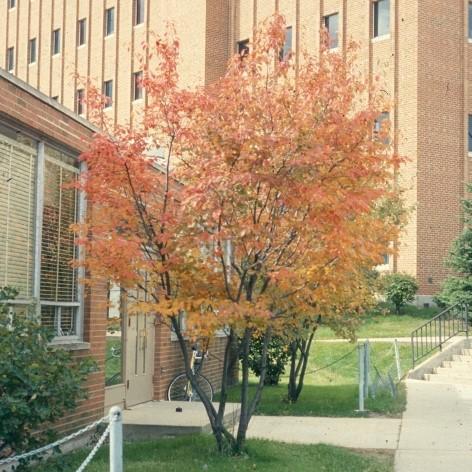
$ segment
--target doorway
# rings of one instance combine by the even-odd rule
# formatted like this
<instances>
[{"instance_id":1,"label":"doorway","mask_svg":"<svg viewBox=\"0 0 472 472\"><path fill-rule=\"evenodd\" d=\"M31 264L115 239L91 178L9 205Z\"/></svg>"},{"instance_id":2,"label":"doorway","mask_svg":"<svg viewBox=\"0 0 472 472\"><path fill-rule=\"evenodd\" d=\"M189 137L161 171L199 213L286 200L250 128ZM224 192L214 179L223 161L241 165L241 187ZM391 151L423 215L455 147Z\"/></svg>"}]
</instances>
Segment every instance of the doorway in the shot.
<instances>
[{"instance_id":1,"label":"doorway","mask_svg":"<svg viewBox=\"0 0 472 472\"><path fill-rule=\"evenodd\" d=\"M154 353L155 331L154 315L146 314L137 314L128 317L126 333L126 370L125 374L126 382L126 405L127 407L153 400Z\"/></svg>"},{"instance_id":2,"label":"doorway","mask_svg":"<svg viewBox=\"0 0 472 472\"><path fill-rule=\"evenodd\" d=\"M154 315L144 314L129 314L127 308L127 300L129 296L136 297L140 295L136 293L128 294L117 285L111 283L108 292L108 325L106 341L105 380L105 410L115 405L127 408L142 403L153 400L153 389L155 328Z\"/></svg>"}]
</instances>

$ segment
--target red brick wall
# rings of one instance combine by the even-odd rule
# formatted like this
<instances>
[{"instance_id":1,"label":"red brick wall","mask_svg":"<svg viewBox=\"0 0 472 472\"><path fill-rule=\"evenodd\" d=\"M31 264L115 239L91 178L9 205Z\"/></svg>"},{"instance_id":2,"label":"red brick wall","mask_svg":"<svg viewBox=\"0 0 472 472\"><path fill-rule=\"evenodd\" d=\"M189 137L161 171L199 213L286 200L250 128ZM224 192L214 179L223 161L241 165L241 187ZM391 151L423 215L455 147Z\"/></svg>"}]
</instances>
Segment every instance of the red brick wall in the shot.
<instances>
[{"instance_id":1,"label":"red brick wall","mask_svg":"<svg viewBox=\"0 0 472 472\"><path fill-rule=\"evenodd\" d=\"M167 390L170 383L174 376L183 372L183 363L182 356L178 341L173 339L170 329L166 325L161 323L156 326L155 365L154 388L155 400L162 400L167 399ZM222 364L227 337L216 337L211 340L209 347L209 356L204 362L202 374L208 378L216 392L220 390L221 385ZM233 381L236 377L236 372L233 372Z\"/></svg>"},{"instance_id":2,"label":"red brick wall","mask_svg":"<svg viewBox=\"0 0 472 472\"><path fill-rule=\"evenodd\" d=\"M418 242L418 271L417 275L422 294L434 294L439 288L441 282L448 272L444 264L452 243L462 229L460 200L464 197L464 132L465 128L464 117L464 44L465 38L464 29L466 8L463 1L447 2L440 0L425 0L419 3L418 34L418 172L417 176L418 194L417 220Z\"/></svg>"},{"instance_id":3,"label":"red brick wall","mask_svg":"<svg viewBox=\"0 0 472 472\"><path fill-rule=\"evenodd\" d=\"M11 81L0 75L0 114L4 120L25 131L29 131L37 137L66 146L78 154L85 148L92 137L93 132L90 128L64 113L45 97L42 99L26 89L15 78ZM90 423L103 415L104 405L104 366L105 350L107 287L105 282L97 282L91 287L87 288L84 310L84 341L90 343L90 349L85 349L74 351L74 358L78 359L92 356L97 361L99 370L90 376L86 384L88 395L88 399L81 401L77 409L58 422L58 429L62 432L68 432Z\"/></svg>"},{"instance_id":4,"label":"red brick wall","mask_svg":"<svg viewBox=\"0 0 472 472\"><path fill-rule=\"evenodd\" d=\"M12 77L15 83L0 76L0 113L19 126L31 130L39 137L54 141L79 152L85 149L92 136L91 129L67 114L54 106L55 102L46 97L42 100L19 86L22 82Z\"/></svg>"}]
</instances>

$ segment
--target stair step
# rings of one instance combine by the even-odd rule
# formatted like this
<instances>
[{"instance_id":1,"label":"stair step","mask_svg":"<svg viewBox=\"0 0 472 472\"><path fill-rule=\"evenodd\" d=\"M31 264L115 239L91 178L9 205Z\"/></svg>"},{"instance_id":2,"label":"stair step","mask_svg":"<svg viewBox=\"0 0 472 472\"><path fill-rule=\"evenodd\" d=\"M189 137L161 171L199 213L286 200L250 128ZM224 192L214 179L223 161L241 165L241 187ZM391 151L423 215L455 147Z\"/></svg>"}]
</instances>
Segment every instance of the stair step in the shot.
<instances>
[{"instance_id":1,"label":"stair step","mask_svg":"<svg viewBox=\"0 0 472 472\"><path fill-rule=\"evenodd\" d=\"M454 361L463 362L472 362L472 356L466 355L461 355L455 354L452 357L453 362Z\"/></svg>"},{"instance_id":2,"label":"stair step","mask_svg":"<svg viewBox=\"0 0 472 472\"><path fill-rule=\"evenodd\" d=\"M472 349L470 348L464 348L461 353L463 354L461 355L468 355L472 356Z\"/></svg>"},{"instance_id":3,"label":"stair step","mask_svg":"<svg viewBox=\"0 0 472 472\"><path fill-rule=\"evenodd\" d=\"M425 374L424 378L428 381L441 383L448 384L457 384L472 385L472 377L467 378L462 376L454 375L456 376L447 375L429 374Z\"/></svg>"},{"instance_id":4,"label":"stair step","mask_svg":"<svg viewBox=\"0 0 472 472\"><path fill-rule=\"evenodd\" d=\"M466 363L453 363L453 367L442 367L434 368L433 371L434 374L443 375L457 376L472 377L472 364Z\"/></svg>"}]
</instances>

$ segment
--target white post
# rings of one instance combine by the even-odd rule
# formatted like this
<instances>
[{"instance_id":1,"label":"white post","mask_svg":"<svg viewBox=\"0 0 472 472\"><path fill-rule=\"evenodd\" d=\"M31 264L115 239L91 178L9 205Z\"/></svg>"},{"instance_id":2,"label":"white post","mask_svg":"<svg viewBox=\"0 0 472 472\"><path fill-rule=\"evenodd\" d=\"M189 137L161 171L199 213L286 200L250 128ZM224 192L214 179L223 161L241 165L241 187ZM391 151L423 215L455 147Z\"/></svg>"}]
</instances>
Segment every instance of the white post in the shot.
<instances>
[{"instance_id":1,"label":"white post","mask_svg":"<svg viewBox=\"0 0 472 472\"><path fill-rule=\"evenodd\" d=\"M364 398L368 398L369 394L369 383L370 361L370 344L368 340L366 340L364 346Z\"/></svg>"},{"instance_id":2,"label":"white post","mask_svg":"<svg viewBox=\"0 0 472 472\"><path fill-rule=\"evenodd\" d=\"M396 338L394 341L394 345L395 357L396 362L397 376L398 380L402 379L401 378L401 373L402 375L401 368L400 359L398 342Z\"/></svg>"},{"instance_id":3,"label":"white post","mask_svg":"<svg viewBox=\"0 0 472 472\"><path fill-rule=\"evenodd\" d=\"M365 365L365 346L362 344L358 344L359 366L359 405L358 412L364 412L364 387L365 375L364 371Z\"/></svg>"},{"instance_id":4,"label":"white post","mask_svg":"<svg viewBox=\"0 0 472 472\"><path fill-rule=\"evenodd\" d=\"M122 412L120 408L114 405L109 412L110 432L110 446L109 450L110 468L110 472L123 472L123 439L122 416Z\"/></svg>"}]
</instances>

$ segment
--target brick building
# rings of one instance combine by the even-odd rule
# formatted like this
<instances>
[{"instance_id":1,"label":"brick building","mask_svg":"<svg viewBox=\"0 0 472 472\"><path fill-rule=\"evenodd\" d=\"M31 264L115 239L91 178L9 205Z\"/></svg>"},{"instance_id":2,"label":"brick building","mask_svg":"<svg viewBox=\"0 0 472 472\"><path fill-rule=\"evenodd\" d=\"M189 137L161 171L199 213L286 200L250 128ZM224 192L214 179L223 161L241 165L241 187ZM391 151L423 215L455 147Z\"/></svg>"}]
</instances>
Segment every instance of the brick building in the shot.
<instances>
[{"instance_id":1,"label":"brick building","mask_svg":"<svg viewBox=\"0 0 472 472\"><path fill-rule=\"evenodd\" d=\"M415 208L400 244L399 256L390 258L385 268L395 271L405 271L417 277L420 285L420 301L428 300L438 289L447 272L443 264L451 243L461 228L460 201L464 196L469 173L468 154L472 149L467 140L469 105L469 11L472 7L468 0L445 2L441 0L179 0L1 0L0 64L17 76L70 109L88 115L79 104L82 92L75 75L91 77L113 101L107 112L115 122L128 123L146 100L135 86L139 77L139 57L142 42L150 40L153 31L162 31L167 21L173 21L181 41L182 62L180 69L183 84L207 84L222 74L228 59L251 35L255 24L277 10L286 16L292 50L297 58L301 47L314 52L319 48L320 25L330 28L334 48L343 49L350 38L359 44L359 67L370 77L380 76L382 89L394 105L387 113L392 125L392 140L395 151L410 158L398 177L406 190L408 205Z\"/></svg>"},{"instance_id":2,"label":"brick building","mask_svg":"<svg viewBox=\"0 0 472 472\"><path fill-rule=\"evenodd\" d=\"M471 105L469 97L469 59L472 35L470 21L472 6L469 0L241 0L0 0L0 66L67 108L87 118L87 110L79 104L82 92L76 76L90 77L112 100L106 112L117 123L130 122L146 101L136 86L139 81L139 57L142 43L150 40L153 31L162 32L167 21L173 21L181 41L181 78L184 85L207 84L223 74L229 56L245 45L257 23L278 10L287 20L287 45L298 62L301 48L317 53L321 26L329 27L333 47L342 52L351 38L359 44L358 61L360 70L373 80L379 75L381 88L393 105L381 115L392 123L392 144L397 153L410 157L397 177L406 191L407 204L415 208L399 245L399 254L386 262L384 269L407 272L417 277L420 285L419 302L429 301L447 273L443 263L452 242L462 228L460 206L469 177L469 157L472 153L472 140L468 140L468 127L472 133ZM130 404L144 398L162 398L167 384L180 363L175 344L167 330L152 329L153 320L136 319L136 324L109 336L110 343L123 341L116 334L126 331L128 351L140 352L142 329L156 337L144 358L135 359L135 365L154 363L146 378L138 381L137 373L124 369L115 373L107 392L107 404L123 401L127 396ZM128 381L135 377L136 395L127 393ZM3 110L4 97L0 95L0 114ZM118 300L119 296L112 289L109 296Z\"/></svg>"},{"instance_id":3,"label":"brick building","mask_svg":"<svg viewBox=\"0 0 472 472\"><path fill-rule=\"evenodd\" d=\"M83 195L75 190L64 188L63 184L76 178L80 171L79 155L87 146L96 130L87 121L19 79L0 68L0 287L11 286L19 289L19 295L11 304L14 312L20 313L27 307L33 305L42 324L51 327L56 335L54 343L57 347L72 350L77 357L91 356L98 361L99 371L91 375L87 385L89 396L77 409L60 422L61 429L69 431L103 416L104 409L113 404L130 406L155 399L164 399L171 379L182 370L180 349L170 330L151 315L127 316L125 310L120 310L119 301L110 307L107 301L114 293L105 280L96 280L86 288L77 281L85 274L69 265L72 258L79 257L69 226L94 209L87 208ZM217 336L209 347L213 356L205 363L205 372L217 389L219 360L225 345L225 336ZM109 333L107 316L117 312L117 317L110 319L119 326ZM120 347L113 356L110 350L117 342Z\"/></svg>"}]
</instances>

